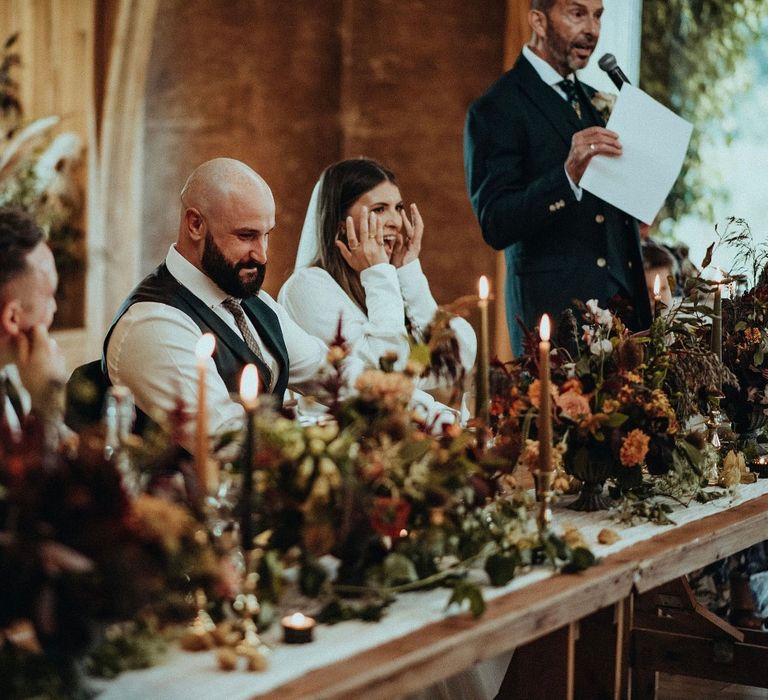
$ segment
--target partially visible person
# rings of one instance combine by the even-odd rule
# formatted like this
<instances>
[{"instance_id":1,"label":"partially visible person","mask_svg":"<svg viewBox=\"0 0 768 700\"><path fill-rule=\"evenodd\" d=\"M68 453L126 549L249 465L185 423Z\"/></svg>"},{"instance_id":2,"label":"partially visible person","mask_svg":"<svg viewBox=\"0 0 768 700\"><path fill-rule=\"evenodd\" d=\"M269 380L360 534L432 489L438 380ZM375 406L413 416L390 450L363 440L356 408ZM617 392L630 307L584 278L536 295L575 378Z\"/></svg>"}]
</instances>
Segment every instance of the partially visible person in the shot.
<instances>
[{"instance_id":1,"label":"partially visible person","mask_svg":"<svg viewBox=\"0 0 768 700\"><path fill-rule=\"evenodd\" d=\"M667 247L659 244L650 239L645 239L642 244L643 265L650 304L653 306L655 297L654 288L656 276L658 276L660 285L659 296L662 303L668 308L672 305L673 296L680 296L681 292L679 285L680 272L677 260ZM670 285L670 277L673 282L674 290Z\"/></svg>"},{"instance_id":2,"label":"partially visible person","mask_svg":"<svg viewBox=\"0 0 768 700\"><path fill-rule=\"evenodd\" d=\"M241 370L248 362L257 365L263 392L272 393L279 404L288 386L300 393L321 394L328 349L324 342L304 331L261 287L266 273L268 242L275 225L275 205L271 190L263 178L244 163L230 158L217 158L203 163L190 175L182 191L177 241L170 248L164 262L134 289L115 316L104 342L104 361L111 383L126 385L134 394L137 406L146 414L172 411L180 398L191 416L185 446L191 446L198 399L196 345L203 333L210 332L217 338L214 356L207 361L207 404L211 437L237 425L243 418L243 407L232 395L238 393ZM355 377L355 362L346 363L349 382Z\"/></svg>"},{"instance_id":3,"label":"partially visible person","mask_svg":"<svg viewBox=\"0 0 768 700\"><path fill-rule=\"evenodd\" d=\"M396 368L403 368L410 354L409 337L420 341L438 309L419 259L425 227L417 206L412 203L407 213L394 173L378 162L363 157L339 162L327 168L316 185L303 227L295 269L280 291L278 298L293 319L309 332L330 343L341 319L341 332L350 345L352 354L370 367L378 367L380 358L388 353L397 353ZM470 324L464 318L456 317L449 322L457 340L461 365L468 371L474 366L477 338ZM417 380L417 387L423 390L437 388L441 381L431 376Z\"/></svg>"},{"instance_id":4,"label":"partially visible person","mask_svg":"<svg viewBox=\"0 0 768 700\"><path fill-rule=\"evenodd\" d=\"M0 417L12 433L18 433L26 415L34 409L48 409L51 385L63 385L65 378L65 366L64 359L55 342L47 333L57 308L55 298L58 279L53 256L42 231L30 216L16 209L2 208L0 212Z\"/></svg>"},{"instance_id":5,"label":"partially visible person","mask_svg":"<svg viewBox=\"0 0 768 700\"><path fill-rule=\"evenodd\" d=\"M651 316L643 279L637 220L581 188L581 178L593 158L618 158L623 151L618 134L606 128L603 118L593 102L595 90L578 79L577 72L587 65L598 41L603 11L603 0L531 0L528 19L533 34L513 67L470 106L466 119L464 143L465 170L470 199L486 242L506 255L506 312L513 353L522 352L523 333L517 321L518 317L528 329L535 327L544 311L555 317L576 300L598 299L602 307L614 299L614 306L626 309L622 316L632 330L639 331L649 327Z\"/></svg>"}]
</instances>

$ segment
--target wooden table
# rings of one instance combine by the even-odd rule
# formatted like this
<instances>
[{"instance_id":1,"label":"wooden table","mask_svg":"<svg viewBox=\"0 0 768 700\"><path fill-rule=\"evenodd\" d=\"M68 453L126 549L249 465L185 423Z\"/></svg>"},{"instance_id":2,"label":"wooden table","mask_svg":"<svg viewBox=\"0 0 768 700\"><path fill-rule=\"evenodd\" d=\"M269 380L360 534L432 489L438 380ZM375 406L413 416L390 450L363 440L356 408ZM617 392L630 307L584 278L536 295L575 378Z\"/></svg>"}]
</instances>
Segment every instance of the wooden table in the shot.
<instances>
[{"instance_id":1,"label":"wooden table","mask_svg":"<svg viewBox=\"0 0 768 700\"><path fill-rule=\"evenodd\" d=\"M590 697L626 697L631 598L768 538L768 481L740 488L738 502L726 509L724 503L693 507L683 515L697 519L674 527L642 526L649 538L622 548L619 542L597 565L577 575L547 576L539 571L521 579L503 590L489 589L486 614L477 621L465 613L447 616L377 643L363 651L303 672L297 657L275 655L275 665L293 664L292 677L262 689L273 670L260 675L226 674L210 669L210 656L199 682L189 675L193 666L185 653L158 669L128 674L110 684L104 700L146 697L166 698L162 688L187 683L186 700L198 697L321 698L394 698L429 686L480 661L517 649L515 657L522 671L510 673L506 681L519 690L531 681L538 697L585 697L582 684L601 684ZM598 527L617 527L590 514L592 524L583 529L591 546ZM333 638L320 636L311 652L315 658L332 650ZM417 614L422 596L445 595L443 590L410 595L404 604ZM583 516L557 509L556 524L571 519L591 522ZM344 624L330 629L329 634L343 635ZM365 628L367 636L385 622ZM358 622L354 634L363 639ZM195 694L207 682L205 693ZM186 658L183 669L179 658Z\"/></svg>"}]
</instances>

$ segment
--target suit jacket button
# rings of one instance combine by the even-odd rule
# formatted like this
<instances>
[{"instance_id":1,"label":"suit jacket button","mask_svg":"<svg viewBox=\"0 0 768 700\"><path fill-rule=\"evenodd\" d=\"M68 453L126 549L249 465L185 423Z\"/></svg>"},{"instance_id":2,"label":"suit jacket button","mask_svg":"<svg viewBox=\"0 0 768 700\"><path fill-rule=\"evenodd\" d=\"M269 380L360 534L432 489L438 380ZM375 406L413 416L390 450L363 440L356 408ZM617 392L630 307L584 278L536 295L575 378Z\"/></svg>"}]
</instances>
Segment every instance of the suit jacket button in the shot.
<instances>
[{"instance_id":1,"label":"suit jacket button","mask_svg":"<svg viewBox=\"0 0 768 700\"><path fill-rule=\"evenodd\" d=\"M561 208L565 206L565 203L563 199L559 200L559 205Z\"/></svg>"},{"instance_id":2,"label":"suit jacket button","mask_svg":"<svg viewBox=\"0 0 768 700\"><path fill-rule=\"evenodd\" d=\"M633 263L630 259L627 264L628 268L631 269L633 268Z\"/></svg>"},{"instance_id":3,"label":"suit jacket button","mask_svg":"<svg viewBox=\"0 0 768 700\"><path fill-rule=\"evenodd\" d=\"M603 224L605 220L605 216L601 214L597 214L595 217L595 222L599 224Z\"/></svg>"},{"instance_id":4,"label":"suit jacket button","mask_svg":"<svg viewBox=\"0 0 768 700\"><path fill-rule=\"evenodd\" d=\"M549 210L550 212L554 212L556 209L555 205L554 204L550 204L549 206Z\"/></svg>"},{"instance_id":5,"label":"suit jacket button","mask_svg":"<svg viewBox=\"0 0 768 700\"><path fill-rule=\"evenodd\" d=\"M601 268L602 268L606 267L607 263L606 259L602 257L599 257L596 261L597 266Z\"/></svg>"}]
</instances>

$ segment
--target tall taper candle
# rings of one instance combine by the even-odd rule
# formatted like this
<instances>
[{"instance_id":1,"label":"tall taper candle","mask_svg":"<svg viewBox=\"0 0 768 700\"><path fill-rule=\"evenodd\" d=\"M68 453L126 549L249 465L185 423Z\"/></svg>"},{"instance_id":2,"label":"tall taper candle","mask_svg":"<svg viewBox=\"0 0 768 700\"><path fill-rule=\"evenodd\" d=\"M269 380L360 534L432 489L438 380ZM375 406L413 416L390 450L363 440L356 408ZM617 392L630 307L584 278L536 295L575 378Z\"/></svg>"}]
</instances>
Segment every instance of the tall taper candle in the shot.
<instances>
[{"instance_id":1,"label":"tall taper candle","mask_svg":"<svg viewBox=\"0 0 768 700\"><path fill-rule=\"evenodd\" d=\"M653 309L654 317L658 314L660 310L659 306L661 299L661 283L660 276L657 272L654 279L653 291L654 305Z\"/></svg>"},{"instance_id":2,"label":"tall taper candle","mask_svg":"<svg viewBox=\"0 0 768 700\"><path fill-rule=\"evenodd\" d=\"M206 333L198 340L195 351L198 374L198 389L195 462L196 472L198 480L199 496L200 501L204 501L207 494L209 484L208 469L208 426L206 388L207 374L207 364L213 353L215 346L215 338L211 333Z\"/></svg>"},{"instance_id":3,"label":"tall taper candle","mask_svg":"<svg viewBox=\"0 0 768 700\"><path fill-rule=\"evenodd\" d=\"M716 286L714 294L711 345L712 352L722 361L722 271L718 270L715 280ZM721 382L718 380L718 389L722 390Z\"/></svg>"},{"instance_id":4,"label":"tall taper candle","mask_svg":"<svg viewBox=\"0 0 768 700\"><path fill-rule=\"evenodd\" d=\"M541 472L553 471L554 467L552 457L553 439L550 378L550 319L546 313L541 318L539 329L541 340L539 344L539 368L540 390L538 423L539 455L539 468Z\"/></svg>"},{"instance_id":5,"label":"tall taper candle","mask_svg":"<svg viewBox=\"0 0 768 700\"><path fill-rule=\"evenodd\" d=\"M478 306L480 313L480 333L476 372L476 397L475 414L483 426L489 423L489 328L488 313L489 283L487 277L483 275L479 281L479 299Z\"/></svg>"},{"instance_id":6,"label":"tall taper candle","mask_svg":"<svg viewBox=\"0 0 768 700\"><path fill-rule=\"evenodd\" d=\"M716 354L718 359L722 359L722 274L719 270L715 279L716 285L714 293L712 330L711 347L712 352Z\"/></svg>"},{"instance_id":7,"label":"tall taper candle","mask_svg":"<svg viewBox=\"0 0 768 700\"><path fill-rule=\"evenodd\" d=\"M252 505L253 483L253 458L255 451L255 412L258 405L258 374L256 366L248 363L245 367L241 376L240 391L241 400L246 410L246 434L241 457L242 472L241 505L241 536L243 551L249 551L253 549Z\"/></svg>"}]
</instances>

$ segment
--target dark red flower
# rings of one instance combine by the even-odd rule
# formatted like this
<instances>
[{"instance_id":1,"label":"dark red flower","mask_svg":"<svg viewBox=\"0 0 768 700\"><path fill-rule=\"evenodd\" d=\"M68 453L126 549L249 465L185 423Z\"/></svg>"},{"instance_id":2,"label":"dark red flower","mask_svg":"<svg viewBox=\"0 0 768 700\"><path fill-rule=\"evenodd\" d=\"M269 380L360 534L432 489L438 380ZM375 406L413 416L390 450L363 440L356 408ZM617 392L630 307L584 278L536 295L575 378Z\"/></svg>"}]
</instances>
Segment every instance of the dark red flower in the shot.
<instances>
[{"instance_id":1,"label":"dark red flower","mask_svg":"<svg viewBox=\"0 0 768 700\"><path fill-rule=\"evenodd\" d=\"M403 499L388 497L378 497L374 499L374 506L370 516L371 524L375 531L381 535L395 538L399 536L401 531L406 528L411 508L410 503Z\"/></svg>"}]
</instances>

